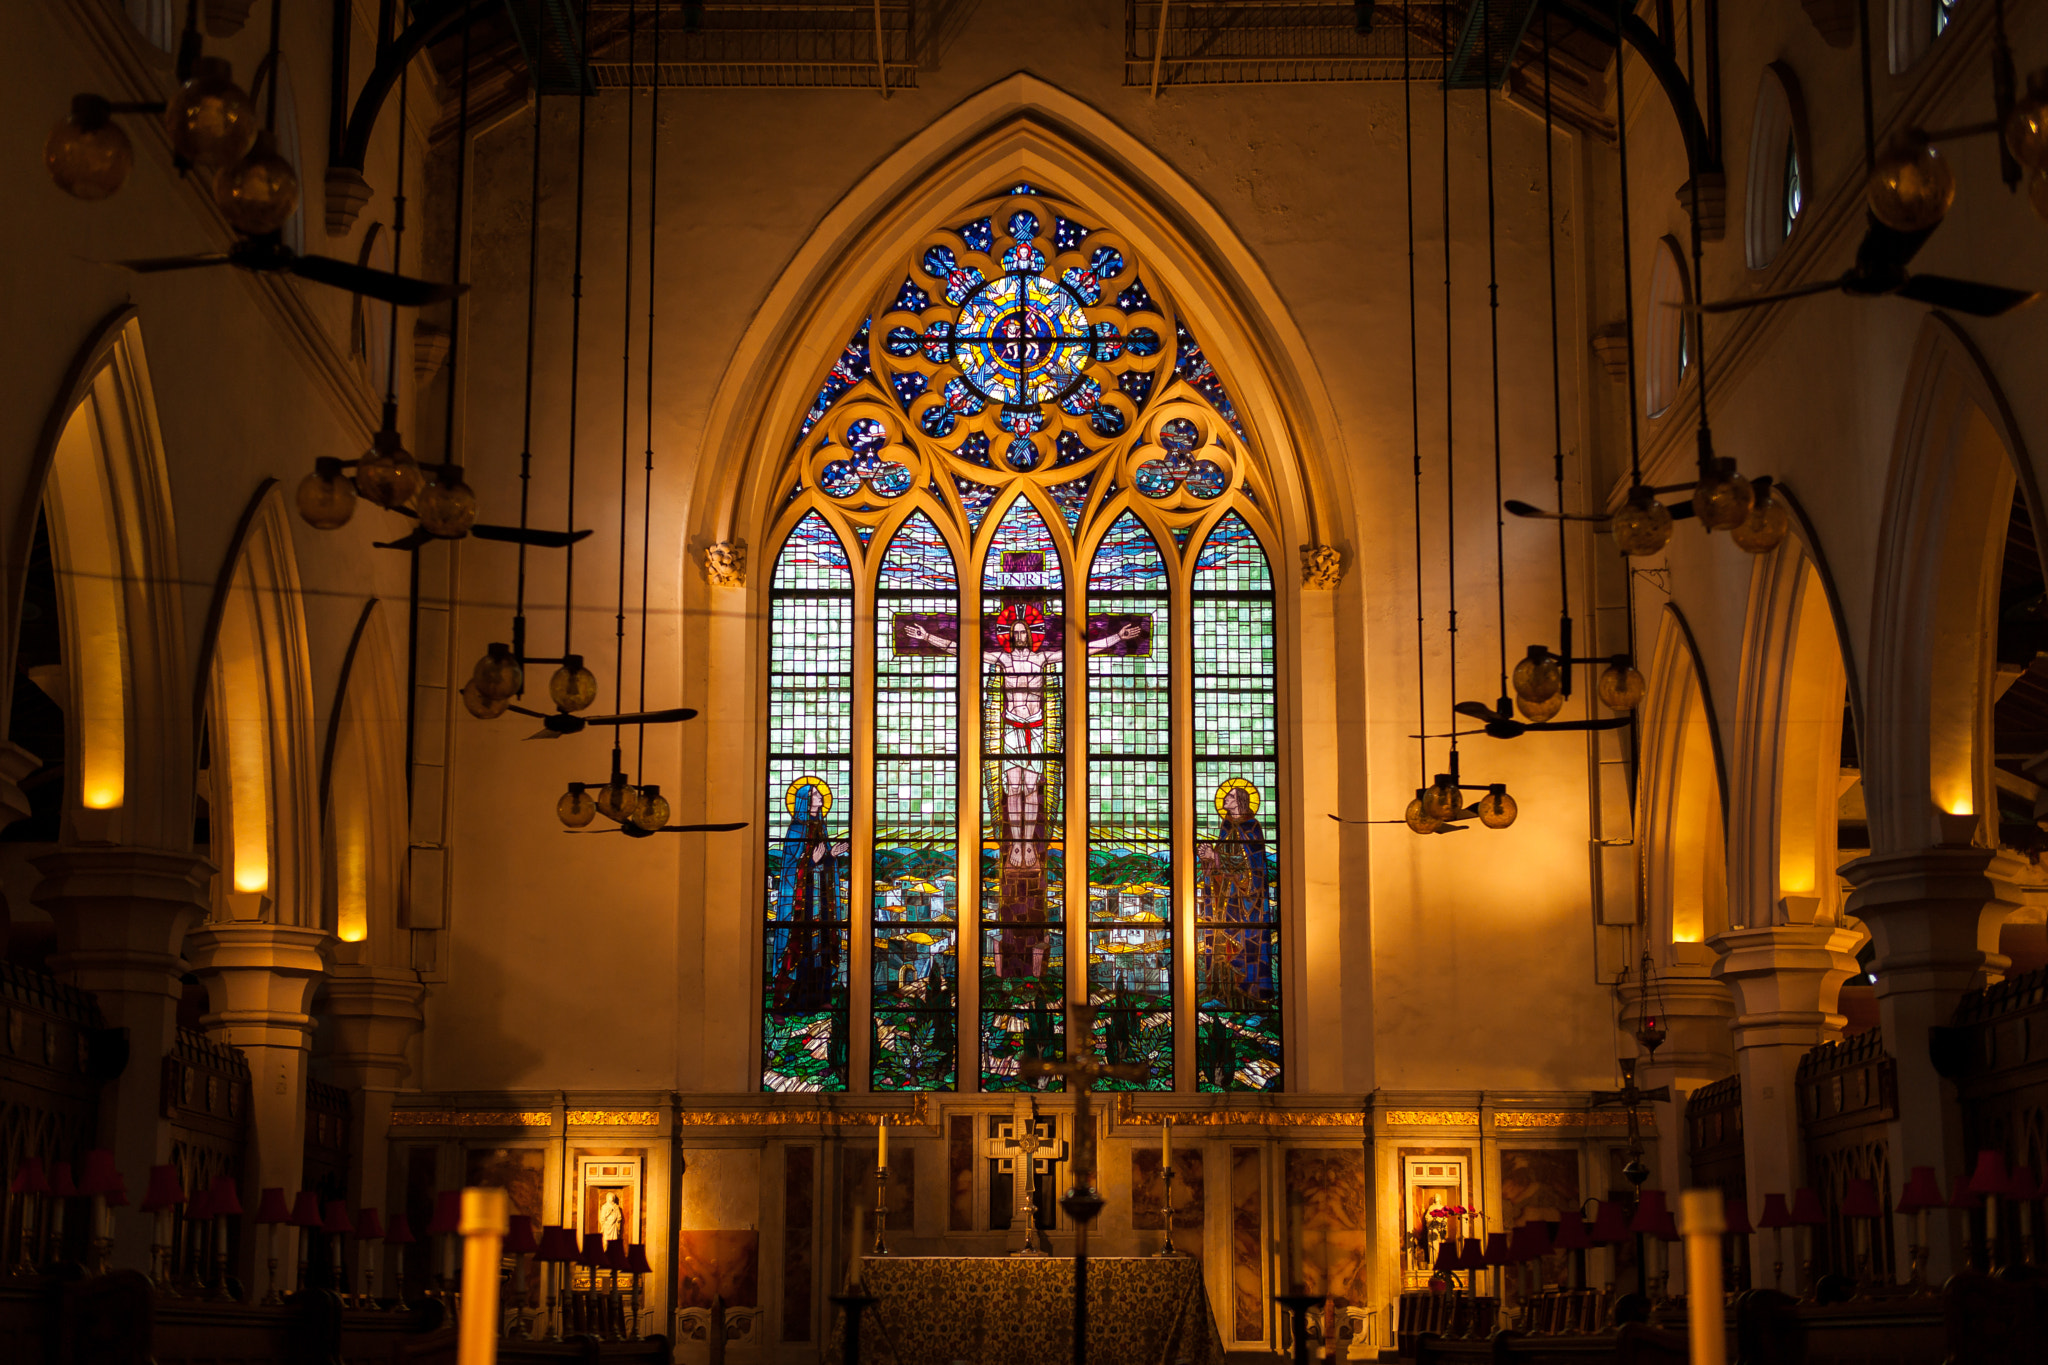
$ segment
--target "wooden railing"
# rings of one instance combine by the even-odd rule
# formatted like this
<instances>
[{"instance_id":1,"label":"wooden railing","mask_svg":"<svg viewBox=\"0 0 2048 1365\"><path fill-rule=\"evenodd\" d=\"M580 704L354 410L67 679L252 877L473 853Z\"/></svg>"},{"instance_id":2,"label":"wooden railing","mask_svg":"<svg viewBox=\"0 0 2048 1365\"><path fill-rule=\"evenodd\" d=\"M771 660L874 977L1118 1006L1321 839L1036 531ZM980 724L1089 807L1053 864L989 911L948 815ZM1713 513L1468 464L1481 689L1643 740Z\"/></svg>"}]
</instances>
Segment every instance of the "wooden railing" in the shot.
<instances>
[{"instance_id":1,"label":"wooden railing","mask_svg":"<svg viewBox=\"0 0 2048 1365\"><path fill-rule=\"evenodd\" d=\"M57 1162L76 1162L95 1134L99 1083L115 1063L112 1040L93 997L42 972L0 962L0 1192L5 1190L25 1159L37 1159L47 1170ZM24 1256L38 1262L51 1252L53 1201L39 1198L22 1207L7 1201L5 1226L0 1226L0 1265L16 1265Z\"/></svg>"},{"instance_id":2,"label":"wooden railing","mask_svg":"<svg viewBox=\"0 0 2048 1365\"><path fill-rule=\"evenodd\" d=\"M1818 1045L1801 1059L1795 1080L1808 1183L1818 1192L1829 1220L1814 1232L1814 1274L1857 1275L1854 1227L1840 1212L1851 1178L1871 1179L1883 1204L1889 1208L1898 1188L1890 1174L1886 1126L1897 1117L1896 1063L1884 1049L1881 1030L1870 1030L1839 1042ZM1877 1266L1894 1266L1893 1218L1881 1218L1874 1221L1871 1260Z\"/></svg>"},{"instance_id":3,"label":"wooden railing","mask_svg":"<svg viewBox=\"0 0 2048 1365\"><path fill-rule=\"evenodd\" d=\"M2000 1151L2010 1163L2028 1165L2039 1177L2048 1169L2048 966L1967 995L1957 1010L1954 1027L1937 1036L1937 1058L1945 1074L1955 1081L1962 1107L1966 1151L1988 1148Z\"/></svg>"},{"instance_id":4,"label":"wooden railing","mask_svg":"<svg viewBox=\"0 0 2048 1365\"><path fill-rule=\"evenodd\" d=\"M239 1192L247 1143L251 1079L248 1062L238 1047L213 1041L197 1030L180 1029L172 1053L163 1060L161 1111L171 1131L171 1162L178 1168L187 1196L198 1196L223 1175L234 1181ZM175 1209L172 1245L173 1273L182 1283L193 1284L210 1279L218 1249L212 1241L225 1231L227 1265L238 1266L242 1219L189 1221L187 1205Z\"/></svg>"}]
</instances>

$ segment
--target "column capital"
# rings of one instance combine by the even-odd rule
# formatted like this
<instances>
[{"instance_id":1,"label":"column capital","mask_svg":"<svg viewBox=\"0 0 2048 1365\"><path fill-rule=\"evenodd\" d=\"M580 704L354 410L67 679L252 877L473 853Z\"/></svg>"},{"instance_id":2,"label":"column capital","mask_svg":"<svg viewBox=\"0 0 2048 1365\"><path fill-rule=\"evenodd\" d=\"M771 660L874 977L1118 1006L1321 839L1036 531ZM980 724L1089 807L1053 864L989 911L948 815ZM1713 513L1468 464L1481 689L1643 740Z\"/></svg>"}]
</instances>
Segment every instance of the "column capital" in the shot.
<instances>
[{"instance_id":1,"label":"column capital","mask_svg":"<svg viewBox=\"0 0 2048 1365\"><path fill-rule=\"evenodd\" d=\"M405 1051L412 1038L423 1029L425 986L410 969L356 965L333 966L322 985L319 1012L331 1029L332 1052L329 1058L337 1083L357 1087L368 1085L396 1086L411 1071Z\"/></svg>"},{"instance_id":2,"label":"column capital","mask_svg":"<svg viewBox=\"0 0 2048 1365\"><path fill-rule=\"evenodd\" d=\"M1734 992L1738 1009L1733 1024L1737 1048L1788 1045L1809 1047L1839 1033L1846 1021L1836 1010L1841 986L1859 970L1855 954L1864 934L1856 929L1825 925L1786 925L1729 930L1709 941L1719 956L1711 971Z\"/></svg>"},{"instance_id":3,"label":"column capital","mask_svg":"<svg viewBox=\"0 0 2048 1365\"><path fill-rule=\"evenodd\" d=\"M1866 856L1847 865L1842 871L1854 887L1847 910L1868 924L1875 945L1879 998L1900 990L1936 992L1959 999L1964 992L2000 975L2010 962L1997 951L2000 925L2022 904L2018 880L2024 864L2017 858L1999 850L1970 847L1938 847L1905 853Z\"/></svg>"},{"instance_id":4,"label":"column capital","mask_svg":"<svg viewBox=\"0 0 2048 1365\"><path fill-rule=\"evenodd\" d=\"M193 969L206 983L212 1010L200 1021L216 1040L247 1048L261 1046L307 1048L312 1025L309 1009L312 996L326 970L320 949L330 935L325 929L264 923L220 922L193 931L186 943Z\"/></svg>"},{"instance_id":5,"label":"column capital","mask_svg":"<svg viewBox=\"0 0 2048 1365\"><path fill-rule=\"evenodd\" d=\"M188 933L207 913L213 865L195 854L123 845L70 846L32 860L42 877L30 899L50 913L57 930L57 950L50 965L60 977L97 992L117 991L178 997L177 980L184 970L183 947Z\"/></svg>"}]
</instances>

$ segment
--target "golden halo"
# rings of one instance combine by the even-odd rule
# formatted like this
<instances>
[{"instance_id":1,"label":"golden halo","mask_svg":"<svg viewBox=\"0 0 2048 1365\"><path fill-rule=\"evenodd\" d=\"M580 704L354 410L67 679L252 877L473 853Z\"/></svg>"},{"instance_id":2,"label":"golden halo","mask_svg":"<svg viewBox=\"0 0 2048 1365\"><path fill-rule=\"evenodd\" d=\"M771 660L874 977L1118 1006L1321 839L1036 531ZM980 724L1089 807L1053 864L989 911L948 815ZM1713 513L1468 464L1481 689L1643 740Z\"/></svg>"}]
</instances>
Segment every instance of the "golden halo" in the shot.
<instances>
[{"instance_id":1,"label":"golden halo","mask_svg":"<svg viewBox=\"0 0 2048 1365\"><path fill-rule=\"evenodd\" d=\"M833 800L833 796L830 786L821 778L815 775L807 774L797 779L790 784L785 793L785 805L788 812L794 818L797 814L797 801L799 790L806 787L817 787L823 794L824 805L820 815L830 811Z\"/></svg>"},{"instance_id":2,"label":"golden halo","mask_svg":"<svg viewBox=\"0 0 2048 1365\"><path fill-rule=\"evenodd\" d=\"M1215 793L1214 804L1219 815L1227 819L1229 815L1225 805L1225 798L1232 789L1242 789L1247 792L1247 801L1249 813L1255 815L1259 810L1262 800L1259 789L1246 779L1239 777L1232 777L1219 786Z\"/></svg>"}]
</instances>

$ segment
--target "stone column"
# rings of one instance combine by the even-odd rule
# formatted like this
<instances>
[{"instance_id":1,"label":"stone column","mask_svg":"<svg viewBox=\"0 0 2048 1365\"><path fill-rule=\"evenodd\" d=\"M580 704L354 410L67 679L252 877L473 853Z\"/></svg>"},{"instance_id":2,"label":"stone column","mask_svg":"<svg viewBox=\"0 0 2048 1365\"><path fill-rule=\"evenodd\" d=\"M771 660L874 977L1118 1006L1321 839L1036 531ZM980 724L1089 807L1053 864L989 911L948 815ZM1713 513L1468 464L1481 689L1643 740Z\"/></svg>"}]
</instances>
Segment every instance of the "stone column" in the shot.
<instances>
[{"instance_id":1,"label":"stone column","mask_svg":"<svg viewBox=\"0 0 2048 1365\"><path fill-rule=\"evenodd\" d=\"M40 766L39 760L25 748L9 740L0 739L0 832L30 814L30 802L19 786L20 782ZM0 903L0 957L5 955L11 918L4 903Z\"/></svg>"},{"instance_id":2,"label":"stone column","mask_svg":"<svg viewBox=\"0 0 2048 1365\"><path fill-rule=\"evenodd\" d=\"M1691 1093L1732 1073L1737 1067L1730 1047L1729 1022L1736 1010L1727 988L1715 979L1687 975L1659 975L1652 989L1653 1002L1669 1036L1653 1055L1638 1054L1637 1083L1647 1089L1670 1086L1671 1101L1652 1103L1656 1140L1648 1161L1653 1172L1652 1186L1670 1192L1675 1206L1676 1193L1692 1185L1685 1106ZM1620 1027L1633 1034L1644 1011L1640 978L1633 978L1625 997Z\"/></svg>"},{"instance_id":3,"label":"stone column","mask_svg":"<svg viewBox=\"0 0 2048 1365\"><path fill-rule=\"evenodd\" d=\"M108 1026L124 1034L128 1052L123 1070L99 1092L96 1144L111 1150L129 1188L129 1205L115 1214L114 1266L148 1271L153 1221L138 1210L150 1167L170 1160L170 1135L161 1118L162 1061L174 1046L185 962L182 953L189 931L206 914L212 864L192 854L104 844L69 848L34 860L43 878L32 896L55 920L58 946L50 965L60 979L94 993Z\"/></svg>"},{"instance_id":4,"label":"stone column","mask_svg":"<svg viewBox=\"0 0 2048 1365\"><path fill-rule=\"evenodd\" d=\"M1730 930L1710 941L1719 956L1712 971L1733 991L1737 1006L1732 1026L1741 1090L1746 1182L1752 1219L1759 1215L1765 1193L1789 1194L1806 1183L1795 1081L1800 1059L1817 1044L1839 1039L1845 1019L1836 1011L1840 988L1858 969L1854 953L1863 936L1856 929L1807 924ZM1753 1285L1771 1288L1776 1238L1760 1231L1752 1239ZM1794 1249L1788 1248L1785 1263L1793 1269L1788 1285L1795 1283L1798 1263Z\"/></svg>"},{"instance_id":5,"label":"stone column","mask_svg":"<svg viewBox=\"0 0 2048 1365\"><path fill-rule=\"evenodd\" d=\"M244 921L214 922L192 932L186 948L194 969L207 986L211 1011L200 1021L214 1040L241 1048L250 1065L252 1086L249 1153L244 1168L244 1188L252 1193L271 1186L283 1187L289 1201L300 1188L303 1172L307 1068L312 1020L308 1006L325 970L320 948L330 935L323 929ZM271 1289L265 1258L258 1256L249 1278L252 1299L259 1300ZM280 1238L280 1276L287 1279L295 1246L289 1236Z\"/></svg>"},{"instance_id":6,"label":"stone column","mask_svg":"<svg viewBox=\"0 0 2048 1365\"><path fill-rule=\"evenodd\" d=\"M1899 1118L1890 1126L1889 1163L1895 1186L1903 1182L1914 1165L1933 1166L1945 1186L1968 1169L1956 1088L1936 1072L1930 1049L1931 1029L1950 1025L1957 1005L1968 990L2000 980L2010 961L1997 952L2000 926L2019 905L2019 860L1997 850L1958 846L1863 857L1844 869L1855 889L1848 908L1869 927L1875 950L1876 995L1887 1049L1896 1062ZM1939 1285L1958 1264L1963 1224L1944 1209L1931 1215L1928 1275ZM1899 1238L1900 1274L1906 1272L1906 1239Z\"/></svg>"},{"instance_id":7,"label":"stone column","mask_svg":"<svg viewBox=\"0 0 2048 1365\"><path fill-rule=\"evenodd\" d=\"M394 1094L411 1073L406 1054L409 1041L422 1030L425 987L410 969L359 965L332 966L322 989L319 1012L331 1044L330 1063L334 1081L352 1092L351 1147L358 1156L348 1193L352 1208L377 1207L386 1225L397 1208L392 1198L388 1167L388 1132ZM388 1284L396 1251L386 1251L379 1261L380 1278Z\"/></svg>"}]
</instances>

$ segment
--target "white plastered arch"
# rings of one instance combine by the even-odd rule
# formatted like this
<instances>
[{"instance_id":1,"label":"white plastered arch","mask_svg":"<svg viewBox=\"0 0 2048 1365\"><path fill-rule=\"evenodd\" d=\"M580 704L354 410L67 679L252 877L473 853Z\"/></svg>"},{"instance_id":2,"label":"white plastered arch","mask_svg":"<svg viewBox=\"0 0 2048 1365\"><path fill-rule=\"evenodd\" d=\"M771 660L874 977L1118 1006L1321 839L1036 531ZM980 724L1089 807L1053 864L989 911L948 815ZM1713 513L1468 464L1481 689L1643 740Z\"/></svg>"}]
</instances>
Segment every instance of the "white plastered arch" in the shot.
<instances>
[{"instance_id":1,"label":"white plastered arch","mask_svg":"<svg viewBox=\"0 0 2048 1365\"><path fill-rule=\"evenodd\" d=\"M1643 894L1643 950L1652 953L1660 970L1690 969L1698 976L1713 959L1706 941L1727 928L1727 893L1725 780L1714 713L1690 631L1676 608L1667 606L1659 625L1647 675L1648 690L1643 706L1636 821Z\"/></svg>"},{"instance_id":2,"label":"white plastered arch","mask_svg":"<svg viewBox=\"0 0 2048 1365\"><path fill-rule=\"evenodd\" d=\"M388 966L405 966L410 955L399 934L399 910L407 853L407 796L404 770L405 706L391 640L391 615L380 600L373 599L365 606L348 649L329 726L321 779L321 822L325 872L321 884L321 925L336 934L335 961Z\"/></svg>"}]
</instances>

